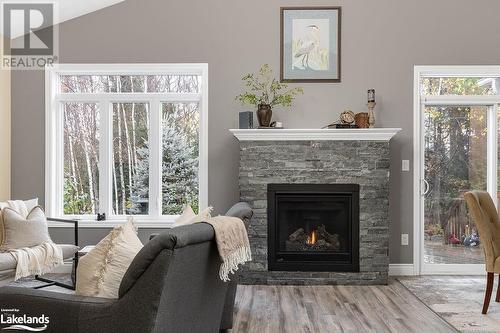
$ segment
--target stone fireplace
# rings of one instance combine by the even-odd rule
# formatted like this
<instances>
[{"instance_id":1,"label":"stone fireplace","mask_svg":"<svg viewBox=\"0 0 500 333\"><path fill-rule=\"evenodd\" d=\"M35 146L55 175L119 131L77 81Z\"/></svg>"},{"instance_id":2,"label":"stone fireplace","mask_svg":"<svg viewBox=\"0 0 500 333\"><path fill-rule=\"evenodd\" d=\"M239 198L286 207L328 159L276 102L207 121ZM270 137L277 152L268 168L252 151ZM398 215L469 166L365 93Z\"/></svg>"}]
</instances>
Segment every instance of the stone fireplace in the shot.
<instances>
[{"instance_id":1,"label":"stone fireplace","mask_svg":"<svg viewBox=\"0 0 500 333\"><path fill-rule=\"evenodd\" d=\"M390 139L401 129L323 129L319 130L297 129L256 129L252 130L230 130L240 142L240 158L239 177L240 199L249 203L255 212L248 228L253 260L239 271L240 283L261 284L387 284L389 262L389 193Z\"/></svg>"}]
</instances>

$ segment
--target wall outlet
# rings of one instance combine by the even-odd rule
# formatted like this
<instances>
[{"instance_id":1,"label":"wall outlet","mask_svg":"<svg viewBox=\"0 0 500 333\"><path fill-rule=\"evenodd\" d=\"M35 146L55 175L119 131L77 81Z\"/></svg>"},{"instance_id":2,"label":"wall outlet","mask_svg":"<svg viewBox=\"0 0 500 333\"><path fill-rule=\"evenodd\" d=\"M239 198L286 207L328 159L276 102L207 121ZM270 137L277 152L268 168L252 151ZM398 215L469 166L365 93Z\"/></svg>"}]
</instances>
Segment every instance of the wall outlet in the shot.
<instances>
[{"instance_id":1,"label":"wall outlet","mask_svg":"<svg viewBox=\"0 0 500 333\"><path fill-rule=\"evenodd\" d=\"M410 245L409 244L409 234L401 234L401 245L406 246Z\"/></svg>"},{"instance_id":2,"label":"wall outlet","mask_svg":"<svg viewBox=\"0 0 500 333\"><path fill-rule=\"evenodd\" d=\"M402 171L410 171L410 165L409 160L402 160Z\"/></svg>"}]
</instances>

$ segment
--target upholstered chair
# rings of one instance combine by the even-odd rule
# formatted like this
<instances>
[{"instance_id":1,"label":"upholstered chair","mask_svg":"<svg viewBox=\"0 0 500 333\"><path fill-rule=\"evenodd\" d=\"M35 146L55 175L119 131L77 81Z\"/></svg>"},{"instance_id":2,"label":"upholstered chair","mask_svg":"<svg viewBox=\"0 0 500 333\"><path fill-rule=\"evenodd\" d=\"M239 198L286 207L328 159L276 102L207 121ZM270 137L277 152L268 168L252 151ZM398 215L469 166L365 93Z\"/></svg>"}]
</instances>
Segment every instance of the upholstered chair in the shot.
<instances>
[{"instance_id":1,"label":"upholstered chair","mask_svg":"<svg viewBox=\"0 0 500 333\"><path fill-rule=\"evenodd\" d=\"M500 219L493 201L488 192L480 191L470 191L464 195L471 213L474 219L479 232L480 239L485 253L485 263L487 274L487 284L482 313L486 314L488 309L493 288L494 278L495 273L499 274L499 284L497 290L495 302L500 302Z\"/></svg>"}]
</instances>

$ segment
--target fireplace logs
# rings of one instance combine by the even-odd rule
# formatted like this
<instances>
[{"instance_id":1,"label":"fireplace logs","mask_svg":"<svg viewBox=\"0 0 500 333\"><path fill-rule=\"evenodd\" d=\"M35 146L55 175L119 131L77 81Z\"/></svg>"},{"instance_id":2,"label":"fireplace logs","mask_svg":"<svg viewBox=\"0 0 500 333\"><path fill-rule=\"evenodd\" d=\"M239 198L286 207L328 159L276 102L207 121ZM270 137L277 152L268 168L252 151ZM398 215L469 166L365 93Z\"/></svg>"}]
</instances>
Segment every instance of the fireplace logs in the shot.
<instances>
[{"instance_id":1,"label":"fireplace logs","mask_svg":"<svg viewBox=\"0 0 500 333\"><path fill-rule=\"evenodd\" d=\"M326 231L326 227L324 225L320 225L315 229L308 233L302 228L298 229L291 234L286 242L286 249L289 251L339 251L340 247L339 234L331 234Z\"/></svg>"}]
</instances>

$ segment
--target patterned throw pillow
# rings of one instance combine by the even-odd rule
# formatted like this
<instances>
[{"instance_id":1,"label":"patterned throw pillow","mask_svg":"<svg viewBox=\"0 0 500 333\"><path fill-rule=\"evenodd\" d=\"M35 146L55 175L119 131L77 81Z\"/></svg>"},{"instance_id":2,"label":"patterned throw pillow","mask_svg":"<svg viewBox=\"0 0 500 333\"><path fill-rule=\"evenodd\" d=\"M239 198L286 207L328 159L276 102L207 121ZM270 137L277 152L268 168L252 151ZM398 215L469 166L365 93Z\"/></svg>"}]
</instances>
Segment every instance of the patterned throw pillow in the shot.
<instances>
[{"instance_id":1,"label":"patterned throw pillow","mask_svg":"<svg viewBox=\"0 0 500 333\"><path fill-rule=\"evenodd\" d=\"M0 247L0 251L9 251L9 250L35 246L47 242L52 242L52 241L49 235L46 218L43 209L39 206L35 206L26 217L24 217L13 209L7 207L2 210L3 230L3 241Z\"/></svg>"},{"instance_id":2,"label":"patterned throw pillow","mask_svg":"<svg viewBox=\"0 0 500 333\"><path fill-rule=\"evenodd\" d=\"M131 262L143 246L137 235L137 229L134 224L131 217L126 224L116 227L88 253L79 259L76 276L76 295L89 296L108 298L118 298L118 292L121 281Z\"/></svg>"}]
</instances>

